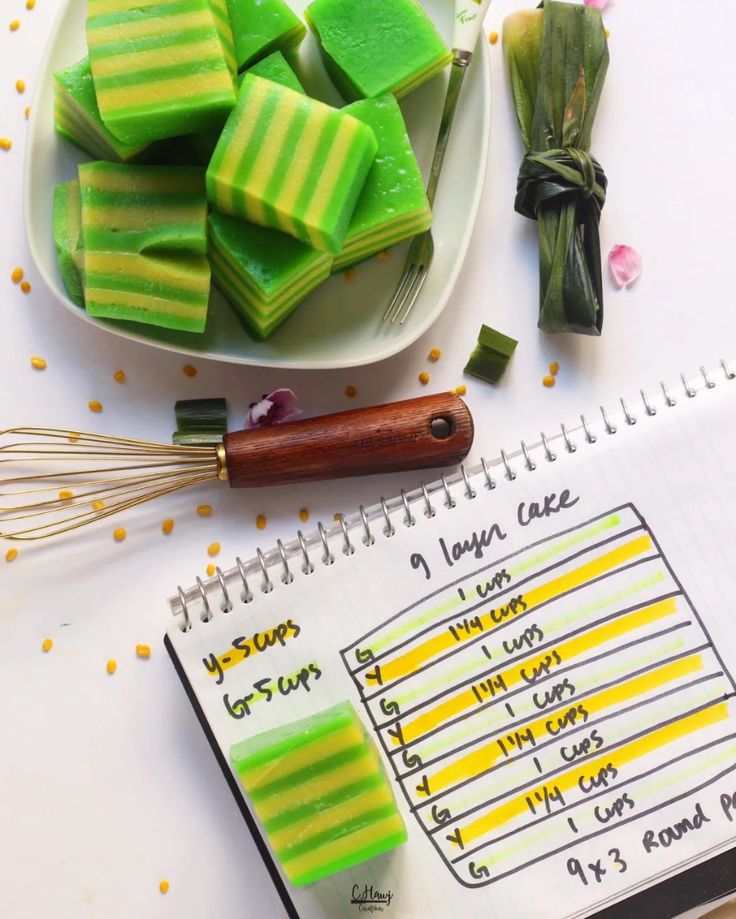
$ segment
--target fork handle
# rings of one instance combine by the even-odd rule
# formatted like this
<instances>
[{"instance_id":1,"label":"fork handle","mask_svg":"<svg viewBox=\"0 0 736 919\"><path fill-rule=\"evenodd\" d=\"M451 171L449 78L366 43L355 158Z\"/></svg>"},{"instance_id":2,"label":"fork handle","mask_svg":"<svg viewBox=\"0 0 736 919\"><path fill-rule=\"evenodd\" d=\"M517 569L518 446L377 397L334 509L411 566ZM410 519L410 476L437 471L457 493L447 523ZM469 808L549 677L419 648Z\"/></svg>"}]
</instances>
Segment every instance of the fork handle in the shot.
<instances>
[{"instance_id":1,"label":"fork handle","mask_svg":"<svg viewBox=\"0 0 736 919\"><path fill-rule=\"evenodd\" d=\"M456 55L453 59L437 142L433 158L426 192L429 205L433 207L451 128L453 121L462 84L467 66L472 55L468 54L466 61Z\"/></svg>"},{"instance_id":2,"label":"fork handle","mask_svg":"<svg viewBox=\"0 0 736 919\"><path fill-rule=\"evenodd\" d=\"M456 0L455 7L455 22L453 42L453 50L456 56L458 52L473 53L481 30L484 18L491 0Z\"/></svg>"},{"instance_id":3,"label":"fork handle","mask_svg":"<svg viewBox=\"0 0 736 919\"><path fill-rule=\"evenodd\" d=\"M453 58L445 101L438 136L427 187L427 197L431 208L434 202L450 133L466 70L470 63L490 0L456 0L455 9L455 26L453 44Z\"/></svg>"}]
</instances>

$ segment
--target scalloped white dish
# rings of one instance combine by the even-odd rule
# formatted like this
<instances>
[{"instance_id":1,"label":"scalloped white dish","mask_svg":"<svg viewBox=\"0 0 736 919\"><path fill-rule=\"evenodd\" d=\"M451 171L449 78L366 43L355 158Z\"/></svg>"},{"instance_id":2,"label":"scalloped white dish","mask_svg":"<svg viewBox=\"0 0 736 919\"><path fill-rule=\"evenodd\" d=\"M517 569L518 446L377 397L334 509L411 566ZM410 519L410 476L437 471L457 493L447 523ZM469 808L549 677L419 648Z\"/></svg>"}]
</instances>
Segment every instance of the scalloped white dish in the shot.
<instances>
[{"instance_id":1,"label":"scalloped white dish","mask_svg":"<svg viewBox=\"0 0 736 919\"><path fill-rule=\"evenodd\" d=\"M426 283L405 326L382 323L383 312L401 274L408 242L393 248L389 261L372 259L357 266L357 277L349 284L340 273L313 292L286 323L265 342L255 342L247 334L222 296L214 287L206 331L202 334L179 332L136 323L91 318L67 297L55 258L52 223L52 197L55 184L76 178L76 167L88 157L56 135L53 124L53 74L85 56L85 0L66 0L54 26L39 75L30 122L24 177L25 221L31 251L39 272L62 306L83 320L120 336L157 347L203 358L253 365L300 369L320 369L349 367L380 361L406 348L430 326L446 305L463 263L480 202L486 168L490 123L490 68L487 43L482 40L465 80L436 202L433 229L435 256ZM447 80L447 71L427 83L400 102L419 161L426 176L435 144ZM299 75L310 93L336 106L343 103L324 73L313 37L308 33L299 55ZM423 6L449 43L452 34L453 4L447 0L423 0ZM292 0L293 9L300 15L309 0Z\"/></svg>"}]
</instances>

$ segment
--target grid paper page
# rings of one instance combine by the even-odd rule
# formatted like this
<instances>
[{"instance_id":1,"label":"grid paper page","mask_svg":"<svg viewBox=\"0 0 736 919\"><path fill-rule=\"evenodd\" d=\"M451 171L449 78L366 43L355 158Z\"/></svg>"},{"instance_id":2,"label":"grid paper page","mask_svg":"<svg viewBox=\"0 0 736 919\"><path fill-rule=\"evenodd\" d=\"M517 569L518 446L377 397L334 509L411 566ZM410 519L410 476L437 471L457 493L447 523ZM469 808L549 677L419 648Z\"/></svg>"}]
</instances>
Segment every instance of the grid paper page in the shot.
<instances>
[{"instance_id":1,"label":"grid paper page","mask_svg":"<svg viewBox=\"0 0 736 919\"><path fill-rule=\"evenodd\" d=\"M295 580L234 609L183 633L172 623L170 636L221 748L347 699L353 703L380 749L409 833L407 845L306 888L288 887L301 917L353 917L368 910L392 917L555 917L584 915L733 845L736 808L736 630L734 624L736 518L736 382L726 382L619 429L548 463L538 457L533 472L516 462L517 476L488 491L483 476L473 477L474 500L456 484L454 509L432 496L437 515L429 519L415 503L416 525L407 528L395 513L396 534L388 539L374 520L375 544L363 546L358 529L351 532L356 553L346 557L332 541L336 562L306 577L294 564Z\"/></svg>"}]
</instances>

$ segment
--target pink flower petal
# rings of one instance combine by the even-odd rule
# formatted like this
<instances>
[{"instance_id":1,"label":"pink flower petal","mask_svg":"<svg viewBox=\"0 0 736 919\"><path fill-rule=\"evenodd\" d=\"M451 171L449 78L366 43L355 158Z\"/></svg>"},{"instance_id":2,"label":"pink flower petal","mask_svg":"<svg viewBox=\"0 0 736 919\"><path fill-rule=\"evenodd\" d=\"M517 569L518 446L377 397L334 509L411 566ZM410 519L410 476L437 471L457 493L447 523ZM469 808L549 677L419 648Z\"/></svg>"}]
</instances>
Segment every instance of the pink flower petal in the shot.
<instances>
[{"instance_id":1,"label":"pink flower petal","mask_svg":"<svg viewBox=\"0 0 736 919\"><path fill-rule=\"evenodd\" d=\"M636 281L641 274L642 260L638 252L630 246L617 244L610 249L608 260L610 273L617 287L628 287Z\"/></svg>"},{"instance_id":2,"label":"pink flower petal","mask_svg":"<svg viewBox=\"0 0 736 919\"><path fill-rule=\"evenodd\" d=\"M599 10L603 11L607 5L608 0L583 0L584 4Z\"/></svg>"},{"instance_id":3,"label":"pink flower petal","mask_svg":"<svg viewBox=\"0 0 736 919\"><path fill-rule=\"evenodd\" d=\"M249 429L293 420L301 414L296 395L290 388L279 388L268 394L264 394L261 400L250 405L244 428Z\"/></svg>"}]
</instances>

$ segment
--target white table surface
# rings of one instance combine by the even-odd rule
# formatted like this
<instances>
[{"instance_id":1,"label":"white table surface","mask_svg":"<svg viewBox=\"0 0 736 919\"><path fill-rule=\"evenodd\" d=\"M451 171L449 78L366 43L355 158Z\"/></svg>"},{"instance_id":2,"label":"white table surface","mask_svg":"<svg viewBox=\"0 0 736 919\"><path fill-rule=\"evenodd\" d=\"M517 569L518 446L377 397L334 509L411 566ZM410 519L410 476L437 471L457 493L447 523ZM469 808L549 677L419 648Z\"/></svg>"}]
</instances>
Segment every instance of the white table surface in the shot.
<instances>
[{"instance_id":1,"label":"white table surface","mask_svg":"<svg viewBox=\"0 0 736 919\"><path fill-rule=\"evenodd\" d=\"M0 154L0 291L0 427L46 424L167 440L173 428L173 403L179 398L227 396L232 427L240 426L248 403L275 386L292 386L308 415L421 394L418 372L430 370L432 391L465 384L478 431L471 459L492 455L590 413L601 403L614 410L620 394L636 407L640 385L654 394L660 378L675 386L681 371L692 373L735 351L736 313L733 295L734 132L731 120L736 6L729 0L692 2L612 0L606 13L612 60L594 135L594 149L611 180L601 228L604 254L615 243L630 243L643 254L644 275L630 291L616 291L606 277L606 319L601 339L543 335L537 331L536 228L512 211L520 149L499 44L489 48L494 66L491 152L484 199L465 268L445 314L414 347L382 364L353 371L285 373L198 361L195 379L182 375L183 359L91 329L60 308L37 278L24 241L21 202L26 104L32 101L34 74L60 0L39 0L31 13L21 0L3 0L0 27L0 134L13 139L13 149ZM310 508L312 523L417 482L416 474L237 494L215 484L126 515L127 541L115 544L110 521L74 538L22 548L14 563L0 559L0 911L2 917L229 917L282 915L266 875L161 644L169 593L205 571L209 542L221 541L223 567L295 532L300 507ZM503 384L495 388L461 375L482 321L518 338L520 343ZM500 32L503 15L529 2L495 0L486 27ZM22 265L34 288L27 297L9 281L14 265ZM540 383L550 360L561 363L557 386L546 390ZM152 645L151 660L136 660L133 647L141 641ZM163 537L159 524L168 515L177 521L172 536ZM440 363L429 365L425 354L435 345L444 351ZM31 354L47 358L46 372L30 369ZM198 519L195 506L211 502L215 516ZM104 402L101 416L88 412L89 398ZM254 526L257 513L268 515L265 533ZM110 657L119 661L114 678L104 672ZM119 367L128 375L124 386L111 380ZM48 655L39 647L47 635L56 643ZM343 394L350 382L359 388L354 401ZM172 884L167 897L157 891L163 877ZM19 77L29 85L23 97L14 88ZM11 34L7 24L17 16L22 28Z\"/></svg>"}]
</instances>

